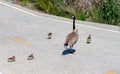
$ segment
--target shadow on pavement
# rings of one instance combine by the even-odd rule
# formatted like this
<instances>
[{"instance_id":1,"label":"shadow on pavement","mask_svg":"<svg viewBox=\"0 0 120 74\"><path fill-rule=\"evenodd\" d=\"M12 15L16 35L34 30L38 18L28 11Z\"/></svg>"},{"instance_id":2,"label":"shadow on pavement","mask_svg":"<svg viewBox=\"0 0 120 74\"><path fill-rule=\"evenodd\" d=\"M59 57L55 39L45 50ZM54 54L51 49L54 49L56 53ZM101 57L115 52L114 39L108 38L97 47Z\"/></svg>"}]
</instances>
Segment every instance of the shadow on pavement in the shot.
<instances>
[{"instance_id":1,"label":"shadow on pavement","mask_svg":"<svg viewBox=\"0 0 120 74\"><path fill-rule=\"evenodd\" d=\"M62 54L62 55L73 54L75 54L73 53L77 50L73 49L67 49L63 51Z\"/></svg>"}]
</instances>

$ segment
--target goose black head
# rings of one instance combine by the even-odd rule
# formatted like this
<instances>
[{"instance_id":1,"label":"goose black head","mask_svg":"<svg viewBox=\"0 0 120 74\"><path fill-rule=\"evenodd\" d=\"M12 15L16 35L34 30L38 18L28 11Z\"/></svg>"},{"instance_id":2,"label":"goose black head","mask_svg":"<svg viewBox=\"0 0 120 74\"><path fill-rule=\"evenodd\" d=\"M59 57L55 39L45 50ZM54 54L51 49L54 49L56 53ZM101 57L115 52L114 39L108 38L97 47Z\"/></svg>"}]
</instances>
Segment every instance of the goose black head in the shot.
<instances>
[{"instance_id":1,"label":"goose black head","mask_svg":"<svg viewBox=\"0 0 120 74\"><path fill-rule=\"evenodd\" d=\"M73 16L72 17L75 21L75 16Z\"/></svg>"}]
</instances>

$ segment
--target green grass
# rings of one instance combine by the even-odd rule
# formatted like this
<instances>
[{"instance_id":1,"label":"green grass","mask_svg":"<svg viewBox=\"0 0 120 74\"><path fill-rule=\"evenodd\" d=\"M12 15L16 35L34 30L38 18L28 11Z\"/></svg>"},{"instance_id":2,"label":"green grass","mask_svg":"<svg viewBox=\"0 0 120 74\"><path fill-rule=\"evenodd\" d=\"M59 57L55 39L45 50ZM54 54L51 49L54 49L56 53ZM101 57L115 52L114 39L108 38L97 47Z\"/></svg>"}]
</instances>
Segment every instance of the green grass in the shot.
<instances>
[{"instance_id":1,"label":"green grass","mask_svg":"<svg viewBox=\"0 0 120 74\"><path fill-rule=\"evenodd\" d=\"M84 11L76 10L71 7L72 6L66 5L61 1L63 0L21 0L21 5L25 6L30 3L35 3L35 8L41 11L43 11L48 14L56 15L57 16L61 16L69 18L71 18L71 16L75 15L76 17L76 19L86 21L87 18L92 17L92 20L90 20L96 22L100 23L103 23L115 25L120 26L120 5L117 4L117 0L106 0L105 3L98 5L96 3L96 8L93 10L89 11L89 13L87 13Z\"/></svg>"},{"instance_id":2,"label":"green grass","mask_svg":"<svg viewBox=\"0 0 120 74\"><path fill-rule=\"evenodd\" d=\"M28 0L20 0L22 1L18 3L21 4L23 6L25 6L29 3L31 2Z\"/></svg>"},{"instance_id":3,"label":"green grass","mask_svg":"<svg viewBox=\"0 0 120 74\"><path fill-rule=\"evenodd\" d=\"M91 12L92 17L95 22L97 22L102 23L115 25L120 26L119 24L120 22L120 5L118 5L117 0L106 0L105 4L104 4L98 8Z\"/></svg>"}]
</instances>

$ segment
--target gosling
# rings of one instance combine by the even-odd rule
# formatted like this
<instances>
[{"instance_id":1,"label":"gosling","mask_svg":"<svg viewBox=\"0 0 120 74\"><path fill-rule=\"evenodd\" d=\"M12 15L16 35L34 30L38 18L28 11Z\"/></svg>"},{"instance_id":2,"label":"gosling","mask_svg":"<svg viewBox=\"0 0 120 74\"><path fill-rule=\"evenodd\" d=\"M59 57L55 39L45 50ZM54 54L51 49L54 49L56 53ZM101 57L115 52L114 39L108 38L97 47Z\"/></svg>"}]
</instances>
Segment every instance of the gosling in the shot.
<instances>
[{"instance_id":1,"label":"gosling","mask_svg":"<svg viewBox=\"0 0 120 74\"><path fill-rule=\"evenodd\" d=\"M17 57L13 56L9 58L8 57L8 62L15 62L15 58Z\"/></svg>"},{"instance_id":2,"label":"gosling","mask_svg":"<svg viewBox=\"0 0 120 74\"><path fill-rule=\"evenodd\" d=\"M31 55L29 55L27 59L30 60L31 60L35 59L32 53Z\"/></svg>"},{"instance_id":3,"label":"gosling","mask_svg":"<svg viewBox=\"0 0 120 74\"><path fill-rule=\"evenodd\" d=\"M90 44L91 43L91 39L92 39L90 34L87 38L87 42L85 43Z\"/></svg>"},{"instance_id":4,"label":"gosling","mask_svg":"<svg viewBox=\"0 0 120 74\"><path fill-rule=\"evenodd\" d=\"M48 35L48 39L51 39L52 37L52 32L49 32Z\"/></svg>"}]
</instances>

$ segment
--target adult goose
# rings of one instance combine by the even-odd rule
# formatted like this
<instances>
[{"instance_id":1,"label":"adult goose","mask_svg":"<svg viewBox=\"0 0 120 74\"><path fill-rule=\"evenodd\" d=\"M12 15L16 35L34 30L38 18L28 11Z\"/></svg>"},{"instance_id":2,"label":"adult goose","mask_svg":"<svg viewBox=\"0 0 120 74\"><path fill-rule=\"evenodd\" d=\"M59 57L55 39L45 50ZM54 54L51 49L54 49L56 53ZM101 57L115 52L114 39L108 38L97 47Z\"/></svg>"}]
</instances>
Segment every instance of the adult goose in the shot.
<instances>
[{"instance_id":1,"label":"adult goose","mask_svg":"<svg viewBox=\"0 0 120 74\"><path fill-rule=\"evenodd\" d=\"M77 42L79 37L78 32L78 31L75 26L75 16L71 17L73 18L73 31L67 35L66 39L65 40L64 46L70 46L68 47L73 48L73 45Z\"/></svg>"}]
</instances>

